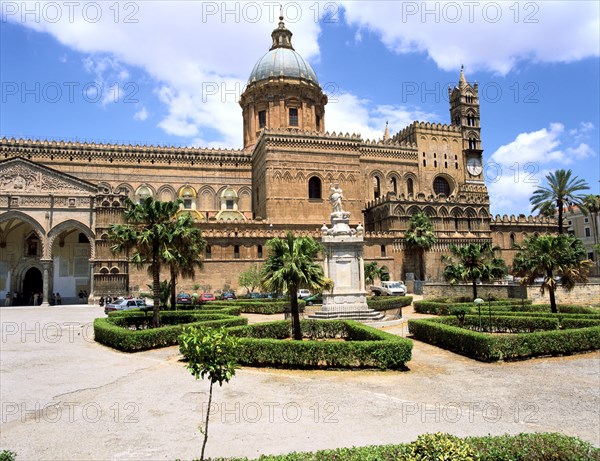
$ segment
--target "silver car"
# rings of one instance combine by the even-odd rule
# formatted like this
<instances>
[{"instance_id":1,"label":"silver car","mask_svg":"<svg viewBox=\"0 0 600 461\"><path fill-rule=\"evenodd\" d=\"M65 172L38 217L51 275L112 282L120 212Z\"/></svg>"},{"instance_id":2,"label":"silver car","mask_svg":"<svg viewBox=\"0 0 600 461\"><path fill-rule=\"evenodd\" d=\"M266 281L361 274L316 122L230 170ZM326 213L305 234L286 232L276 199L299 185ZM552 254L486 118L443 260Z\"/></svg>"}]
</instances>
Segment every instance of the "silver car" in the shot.
<instances>
[{"instance_id":1,"label":"silver car","mask_svg":"<svg viewBox=\"0 0 600 461\"><path fill-rule=\"evenodd\" d=\"M104 310L106 315L110 312L117 311L147 307L145 301L141 299L124 299L117 302L106 305Z\"/></svg>"}]
</instances>

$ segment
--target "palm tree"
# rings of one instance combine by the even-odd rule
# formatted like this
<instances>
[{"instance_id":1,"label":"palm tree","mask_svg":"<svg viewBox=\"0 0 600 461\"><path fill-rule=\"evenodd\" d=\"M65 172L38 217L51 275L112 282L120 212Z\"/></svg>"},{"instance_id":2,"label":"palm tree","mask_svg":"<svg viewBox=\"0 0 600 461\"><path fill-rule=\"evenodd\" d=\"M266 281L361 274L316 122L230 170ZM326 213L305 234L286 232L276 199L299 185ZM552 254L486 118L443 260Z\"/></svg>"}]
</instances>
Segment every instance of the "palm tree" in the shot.
<instances>
[{"instance_id":1,"label":"palm tree","mask_svg":"<svg viewBox=\"0 0 600 461\"><path fill-rule=\"evenodd\" d=\"M153 297L154 301L153 310L153 326L157 328L160 324L159 310L160 306L160 273L162 261L170 262L177 256L173 253L170 243L172 239L172 224L179 209L180 201L168 202L155 201L152 197L147 197L138 204L128 201L125 213L126 224L115 224L110 227L109 238L112 243L111 249L114 253L134 251L130 259L138 267L150 264L149 270L152 274Z\"/></svg>"},{"instance_id":2,"label":"palm tree","mask_svg":"<svg viewBox=\"0 0 600 461\"><path fill-rule=\"evenodd\" d=\"M318 253L324 251L323 246L311 237L300 237L296 238L289 231L285 239L275 238L266 242L269 254L263 266L261 284L265 290L281 293L287 292L290 297L293 339L302 340L297 294L298 288L307 288L317 291L332 288L332 281L325 277L322 266L315 261Z\"/></svg>"},{"instance_id":3,"label":"palm tree","mask_svg":"<svg viewBox=\"0 0 600 461\"><path fill-rule=\"evenodd\" d=\"M513 274L522 278L522 284L532 285L537 277L542 276L544 277L540 290L543 296L548 289L552 313L557 313L557 309L555 297L556 282L555 277L559 276L563 287L569 291L573 289L576 283L586 283L589 268L593 264L588 260L584 260L585 254L585 249L581 241L572 235L560 235L556 236L548 235L533 236L525 240L523 244L518 247L519 251L513 262Z\"/></svg>"},{"instance_id":4,"label":"palm tree","mask_svg":"<svg viewBox=\"0 0 600 461\"><path fill-rule=\"evenodd\" d=\"M541 211L549 209L549 203L558 208L558 220L559 234L563 234L563 212L565 208L570 209L573 205L581 206L583 197L576 192L590 189L585 180L574 177L571 180L572 171L560 169L546 175L548 187L540 187L534 191L530 199L532 206L532 212L539 209Z\"/></svg>"},{"instance_id":5,"label":"palm tree","mask_svg":"<svg viewBox=\"0 0 600 461\"><path fill-rule=\"evenodd\" d=\"M424 253L430 249L436 241L436 239L432 224L429 217L422 212L419 212L411 216L408 229L405 235L405 241L408 248L416 251L418 256L418 264L420 281L425 279Z\"/></svg>"},{"instance_id":6,"label":"palm tree","mask_svg":"<svg viewBox=\"0 0 600 461\"><path fill-rule=\"evenodd\" d=\"M389 280L389 271L388 267L384 265L378 268L378 262L371 262L364 265L364 276L366 284L370 284L374 283L375 279L384 280Z\"/></svg>"},{"instance_id":7,"label":"palm tree","mask_svg":"<svg viewBox=\"0 0 600 461\"><path fill-rule=\"evenodd\" d=\"M488 242L483 243L471 243L460 247L454 244L450 245L451 256L447 255L442 256L441 260L446 266L443 273L445 280L452 284L461 281L471 281L473 289L473 298L477 299L477 279L484 281L502 277L507 274L508 270L503 259L496 256L495 253L501 249L498 247L494 247Z\"/></svg>"},{"instance_id":8,"label":"palm tree","mask_svg":"<svg viewBox=\"0 0 600 461\"><path fill-rule=\"evenodd\" d=\"M193 219L190 213L179 214L176 220L170 223L171 228L169 235L171 239L169 245L172 249L172 258L166 261L169 266L171 281L171 307L174 308L176 304L176 285L178 276L193 278L195 275L195 268L202 268L202 261L201 257L206 246L206 242L202 237L200 229L195 226Z\"/></svg>"}]
</instances>

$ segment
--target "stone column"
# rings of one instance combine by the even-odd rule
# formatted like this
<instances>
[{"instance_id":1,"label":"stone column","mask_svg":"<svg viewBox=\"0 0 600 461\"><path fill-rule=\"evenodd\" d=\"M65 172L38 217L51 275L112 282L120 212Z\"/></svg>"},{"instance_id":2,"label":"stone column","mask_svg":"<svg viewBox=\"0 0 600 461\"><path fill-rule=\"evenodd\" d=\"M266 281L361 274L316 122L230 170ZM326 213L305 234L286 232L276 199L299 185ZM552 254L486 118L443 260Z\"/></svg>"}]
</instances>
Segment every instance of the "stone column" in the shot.
<instances>
[{"instance_id":1,"label":"stone column","mask_svg":"<svg viewBox=\"0 0 600 461\"><path fill-rule=\"evenodd\" d=\"M52 262L51 260L42 260L41 262L43 266L43 298L42 302L41 307L49 307L48 297L49 285L49 269Z\"/></svg>"},{"instance_id":2,"label":"stone column","mask_svg":"<svg viewBox=\"0 0 600 461\"><path fill-rule=\"evenodd\" d=\"M364 267L364 258L362 252L360 252L359 255L359 270L360 288L361 292L365 292L365 288Z\"/></svg>"},{"instance_id":3,"label":"stone column","mask_svg":"<svg viewBox=\"0 0 600 461\"><path fill-rule=\"evenodd\" d=\"M95 288L94 283L94 262L90 260L89 265L90 263L90 289L88 299L88 304L95 304L95 298L94 300L95 295L94 292Z\"/></svg>"}]
</instances>

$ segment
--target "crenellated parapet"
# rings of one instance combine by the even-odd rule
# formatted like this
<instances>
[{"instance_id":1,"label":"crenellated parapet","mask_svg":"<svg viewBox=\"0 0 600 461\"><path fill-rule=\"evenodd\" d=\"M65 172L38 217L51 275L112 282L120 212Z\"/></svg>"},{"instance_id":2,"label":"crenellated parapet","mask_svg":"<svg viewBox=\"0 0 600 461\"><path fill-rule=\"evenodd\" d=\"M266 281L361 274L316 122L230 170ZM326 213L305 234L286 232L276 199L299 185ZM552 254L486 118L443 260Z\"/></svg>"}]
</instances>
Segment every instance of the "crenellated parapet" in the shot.
<instances>
[{"instance_id":1,"label":"crenellated parapet","mask_svg":"<svg viewBox=\"0 0 600 461\"><path fill-rule=\"evenodd\" d=\"M517 215L519 216L511 215L509 216L505 214L501 217L498 213L491 221L492 225L522 225L558 227L558 223L557 219L553 217L535 216L526 216L523 214Z\"/></svg>"},{"instance_id":2,"label":"crenellated parapet","mask_svg":"<svg viewBox=\"0 0 600 461\"><path fill-rule=\"evenodd\" d=\"M17 139L4 137L0 141L0 156L6 158L19 156L32 160L41 160L45 159L54 160L88 162L88 163L172 165L205 165L224 164L237 166L251 163L251 153L238 149L223 149L207 148L119 144L110 144L48 140Z\"/></svg>"},{"instance_id":3,"label":"crenellated parapet","mask_svg":"<svg viewBox=\"0 0 600 461\"><path fill-rule=\"evenodd\" d=\"M390 141L397 143L406 143L412 145L417 145L417 135L422 132L429 134L460 136L461 134L461 130L460 126L438 123L424 122L416 121L401 130L392 137Z\"/></svg>"}]
</instances>

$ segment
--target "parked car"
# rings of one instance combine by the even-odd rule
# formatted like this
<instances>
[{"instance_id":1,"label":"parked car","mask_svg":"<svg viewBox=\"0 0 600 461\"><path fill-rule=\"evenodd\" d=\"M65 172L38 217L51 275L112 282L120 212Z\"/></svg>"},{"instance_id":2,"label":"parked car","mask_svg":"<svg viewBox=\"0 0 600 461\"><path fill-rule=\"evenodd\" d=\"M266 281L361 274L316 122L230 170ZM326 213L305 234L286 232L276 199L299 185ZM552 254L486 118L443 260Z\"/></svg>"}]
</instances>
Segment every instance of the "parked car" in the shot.
<instances>
[{"instance_id":1,"label":"parked car","mask_svg":"<svg viewBox=\"0 0 600 461\"><path fill-rule=\"evenodd\" d=\"M265 295L267 294L263 295L262 293L256 292L251 292L247 294L246 297L250 299L259 299L267 296Z\"/></svg>"},{"instance_id":2,"label":"parked car","mask_svg":"<svg viewBox=\"0 0 600 461\"><path fill-rule=\"evenodd\" d=\"M321 293L304 298L304 300L308 306L311 306L315 304L322 304L323 300L323 297Z\"/></svg>"},{"instance_id":3,"label":"parked car","mask_svg":"<svg viewBox=\"0 0 600 461\"><path fill-rule=\"evenodd\" d=\"M235 293L230 291L231 292L225 292L220 295L220 299L223 300L235 300L236 298L236 297Z\"/></svg>"},{"instance_id":4,"label":"parked car","mask_svg":"<svg viewBox=\"0 0 600 461\"><path fill-rule=\"evenodd\" d=\"M201 302L214 301L215 299L215 298L214 294L210 293L202 293L201 297L200 295L200 300Z\"/></svg>"},{"instance_id":5,"label":"parked car","mask_svg":"<svg viewBox=\"0 0 600 461\"><path fill-rule=\"evenodd\" d=\"M183 304L187 305L192 304L193 301L191 295L186 293L179 293L177 296L176 300L176 304Z\"/></svg>"},{"instance_id":6,"label":"parked car","mask_svg":"<svg viewBox=\"0 0 600 461\"><path fill-rule=\"evenodd\" d=\"M140 299L123 299L113 303L106 305L104 310L106 315L110 312L117 311L132 309L141 308L146 308L147 306L144 300Z\"/></svg>"},{"instance_id":7,"label":"parked car","mask_svg":"<svg viewBox=\"0 0 600 461\"><path fill-rule=\"evenodd\" d=\"M299 289L297 293L297 297L300 299L303 299L310 296L311 294L310 290L306 289Z\"/></svg>"}]
</instances>

